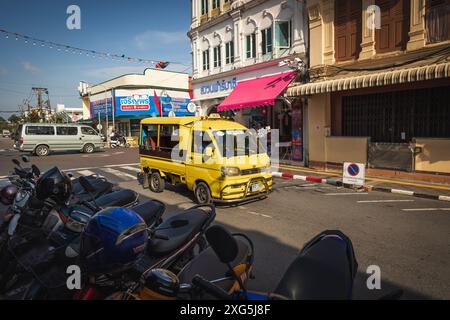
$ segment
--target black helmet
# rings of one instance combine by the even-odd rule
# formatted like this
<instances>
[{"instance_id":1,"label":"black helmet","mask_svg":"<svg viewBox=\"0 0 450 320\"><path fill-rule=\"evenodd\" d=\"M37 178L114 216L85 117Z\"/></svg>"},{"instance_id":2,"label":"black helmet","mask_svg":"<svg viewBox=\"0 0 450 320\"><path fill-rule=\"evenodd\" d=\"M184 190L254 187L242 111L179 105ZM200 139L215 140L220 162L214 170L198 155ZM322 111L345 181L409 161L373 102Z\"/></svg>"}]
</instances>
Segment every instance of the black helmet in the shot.
<instances>
[{"instance_id":1,"label":"black helmet","mask_svg":"<svg viewBox=\"0 0 450 320\"><path fill-rule=\"evenodd\" d=\"M50 198L54 200L59 203L63 203L68 200L71 194L72 190L72 184L71 180L64 172L60 171L57 167L53 167L53 168L44 173L40 178L37 185L36 192L37 198L42 201L46 199Z\"/></svg>"},{"instance_id":2,"label":"black helmet","mask_svg":"<svg viewBox=\"0 0 450 320\"><path fill-rule=\"evenodd\" d=\"M0 202L4 204L5 205L9 205L13 204L15 197L18 191L18 189L15 185L11 184L6 186L0 191Z\"/></svg>"}]
</instances>

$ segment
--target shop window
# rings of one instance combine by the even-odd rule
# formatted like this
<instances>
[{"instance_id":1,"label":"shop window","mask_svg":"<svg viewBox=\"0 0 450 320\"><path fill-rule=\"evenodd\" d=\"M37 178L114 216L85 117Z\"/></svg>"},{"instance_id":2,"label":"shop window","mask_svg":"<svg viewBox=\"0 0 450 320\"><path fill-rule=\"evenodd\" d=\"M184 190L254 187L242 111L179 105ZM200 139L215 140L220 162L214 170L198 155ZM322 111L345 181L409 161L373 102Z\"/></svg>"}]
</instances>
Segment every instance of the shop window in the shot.
<instances>
[{"instance_id":1,"label":"shop window","mask_svg":"<svg viewBox=\"0 0 450 320\"><path fill-rule=\"evenodd\" d=\"M77 135L78 133L78 128L76 127L57 127L57 135Z\"/></svg>"},{"instance_id":2,"label":"shop window","mask_svg":"<svg viewBox=\"0 0 450 320\"><path fill-rule=\"evenodd\" d=\"M256 40L255 33L253 33L251 34L246 36L246 58L248 59L257 57L256 56Z\"/></svg>"},{"instance_id":3,"label":"shop window","mask_svg":"<svg viewBox=\"0 0 450 320\"><path fill-rule=\"evenodd\" d=\"M354 59L357 59L360 51L361 35L362 24L361 19L362 5L362 1L348 0L335 0L335 15L334 20L335 40L335 57L336 61L342 61Z\"/></svg>"},{"instance_id":4,"label":"shop window","mask_svg":"<svg viewBox=\"0 0 450 320\"><path fill-rule=\"evenodd\" d=\"M229 64L234 63L234 43L235 42L231 41L227 43L226 43L225 47L226 55L226 64Z\"/></svg>"},{"instance_id":5,"label":"shop window","mask_svg":"<svg viewBox=\"0 0 450 320\"><path fill-rule=\"evenodd\" d=\"M273 40L272 33L273 35L272 27L270 27L261 31L262 41L262 54L265 55L273 52Z\"/></svg>"},{"instance_id":6,"label":"shop window","mask_svg":"<svg viewBox=\"0 0 450 320\"><path fill-rule=\"evenodd\" d=\"M216 46L218 47L214 47L213 51L214 61L214 68L220 68L222 63L221 62L221 50L220 46Z\"/></svg>"},{"instance_id":7,"label":"shop window","mask_svg":"<svg viewBox=\"0 0 450 320\"><path fill-rule=\"evenodd\" d=\"M54 127L50 126L27 126L26 129L26 134L29 135L53 135L55 134Z\"/></svg>"},{"instance_id":8,"label":"shop window","mask_svg":"<svg viewBox=\"0 0 450 320\"><path fill-rule=\"evenodd\" d=\"M141 144L140 145L141 150L150 151L156 151L158 132L158 126L156 125L143 125L142 128Z\"/></svg>"},{"instance_id":9,"label":"shop window","mask_svg":"<svg viewBox=\"0 0 450 320\"><path fill-rule=\"evenodd\" d=\"M376 29L376 45L375 45L377 53L382 53L396 51L405 49L408 37L410 10L410 0L376 0L376 4L381 8L381 29Z\"/></svg>"},{"instance_id":10,"label":"shop window","mask_svg":"<svg viewBox=\"0 0 450 320\"><path fill-rule=\"evenodd\" d=\"M450 0L426 0L426 7L425 19L426 27L426 37L428 43L434 43L443 41L450 40Z\"/></svg>"},{"instance_id":11,"label":"shop window","mask_svg":"<svg viewBox=\"0 0 450 320\"><path fill-rule=\"evenodd\" d=\"M135 137L139 137L140 124L140 120L136 119L131 119L130 122L130 126L131 136Z\"/></svg>"},{"instance_id":12,"label":"shop window","mask_svg":"<svg viewBox=\"0 0 450 320\"><path fill-rule=\"evenodd\" d=\"M205 71L210 69L209 54L209 50L204 50L202 54L203 62L203 70Z\"/></svg>"},{"instance_id":13,"label":"shop window","mask_svg":"<svg viewBox=\"0 0 450 320\"><path fill-rule=\"evenodd\" d=\"M81 127L81 133L85 135L98 135L98 134L93 128L89 127Z\"/></svg>"},{"instance_id":14,"label":"shop window","mask_svg":"<svg viewBox=\"0 0 450 320\"><path fill-rule=\"evenodd\" d=\"M283 49L287 49L291 47L291 21L276 21L275 24L275 39L277 48Z\"/></svg>"},{"instance_id":15,"label":"shop window","mask_svg":"<svg viewBox=\"0 0 450 320\"><path fill-rule=\"evenodd\" d=\"M208 14L209 8L209 0L201 0L201 14L203 15Z\"/></svg>"}]
</instances>

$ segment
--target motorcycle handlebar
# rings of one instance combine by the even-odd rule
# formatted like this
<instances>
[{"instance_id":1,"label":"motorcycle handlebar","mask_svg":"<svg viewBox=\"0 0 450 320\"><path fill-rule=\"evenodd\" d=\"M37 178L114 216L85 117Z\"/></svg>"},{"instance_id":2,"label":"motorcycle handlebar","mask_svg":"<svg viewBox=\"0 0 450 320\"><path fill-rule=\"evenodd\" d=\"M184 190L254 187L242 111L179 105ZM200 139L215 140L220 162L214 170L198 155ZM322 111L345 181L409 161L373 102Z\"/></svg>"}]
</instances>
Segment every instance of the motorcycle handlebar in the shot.
<instances>
[{"instance_id":1,"label":"motorcycle handlebar","mask_svg":"<svg viewBox=\"0 0 450 320\"><path fill-rule=\"evenodd\" d=\"M221 288L215 285L209 281L198 275L196 275L192 280L192 284L215 297L221 300L231 300L231 296L225 291Z\"/></svg>"}]
</instances>

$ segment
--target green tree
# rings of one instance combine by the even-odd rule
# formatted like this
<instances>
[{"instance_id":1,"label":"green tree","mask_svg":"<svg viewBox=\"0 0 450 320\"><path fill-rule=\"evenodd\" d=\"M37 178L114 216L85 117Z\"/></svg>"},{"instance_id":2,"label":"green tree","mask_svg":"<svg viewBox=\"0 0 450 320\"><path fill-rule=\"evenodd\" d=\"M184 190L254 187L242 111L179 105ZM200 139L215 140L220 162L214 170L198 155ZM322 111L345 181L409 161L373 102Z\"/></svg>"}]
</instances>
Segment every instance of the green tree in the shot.
<instances>
[{"instance_id":1,"label":"green tree","mask_svg":"<svg viewBox=\"0 0 450 320\"><path fill-rule=\"evenodd\" d=\"M2 117L0 115L0 122L5 122L6 120Z\"/></svg>"},{"instance_id":2,"label":"green tree","mask_svg":"<svg viewBox=\"0 0 450 320\"><path fill-rule=\"evenodd\" d=\"M8 119L10 122L15 123L19 122L21 119L21 118L14 114L12 114Z\"/></svg>"}]
</instances>

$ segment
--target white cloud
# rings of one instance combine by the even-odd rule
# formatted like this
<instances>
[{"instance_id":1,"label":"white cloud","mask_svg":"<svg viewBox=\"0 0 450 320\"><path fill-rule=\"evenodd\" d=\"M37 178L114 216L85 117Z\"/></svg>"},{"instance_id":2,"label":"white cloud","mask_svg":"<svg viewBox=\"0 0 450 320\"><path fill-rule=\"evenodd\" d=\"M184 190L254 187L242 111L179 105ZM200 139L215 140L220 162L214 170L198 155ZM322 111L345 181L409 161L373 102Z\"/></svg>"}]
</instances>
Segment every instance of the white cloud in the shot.
<instances>
[{"instance_id":1,"label":"white cloud","mask_svg":"<svg viewBox=\"0 0 450 320\"><path fill-rule=\"evenodd\" d=\"M163 44L161 45L179 44L184 42L188 42L188 39L186 31L175 31L169 32L167 31L149 30L135 36L134 41L136 45L139 49L148 49Z\"/></svg>"},{"instance_id":2,"label":"white cloud","mask_svg":"<svg viewBox=\"0 0 450 320\"><path fill-rule=\"evenodd\" d=\"M31 62L25 61L21 63L25 71L29 73L34 75L39 73L42 71L38 67L34 65Z\"/></svg>"}]
</instances>

